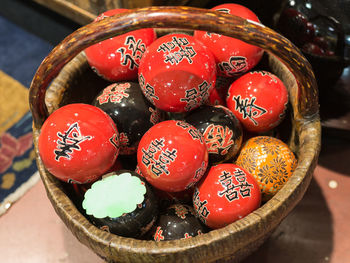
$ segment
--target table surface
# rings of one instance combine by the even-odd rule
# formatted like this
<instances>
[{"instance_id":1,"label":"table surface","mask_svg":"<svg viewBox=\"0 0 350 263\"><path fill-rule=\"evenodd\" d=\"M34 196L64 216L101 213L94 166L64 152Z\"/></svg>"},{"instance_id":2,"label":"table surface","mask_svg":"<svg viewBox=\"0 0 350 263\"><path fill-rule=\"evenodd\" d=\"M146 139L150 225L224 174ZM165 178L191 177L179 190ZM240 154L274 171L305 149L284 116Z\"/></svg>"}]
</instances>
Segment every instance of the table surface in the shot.
<instances>
[{"instance_id":1,"label":"table surface","mask_svg":"<svg viewBox=\"0 0 350 263\"><path fill-rule=\"evenodd\" d=\"M257 251L244 261L244 263L263 262L272 263L276 262L295 263L299 262L317 263L326 262L337 263L350 262L350 226L348 222L350 218L349 202L350 198L350 169L348 164L350 153L350 141L346 138L324 135L322 142L323 146L318 165L315 170L313 179L303 199L291 213L276 230L268 241ZM11 207L7 213L0 218L0 262L7 263L33 262L37 263L76 262L104 262L86 247L77 241L55 213L46 195L43 183L40 181Z\"/></svg>"}]
</instances>

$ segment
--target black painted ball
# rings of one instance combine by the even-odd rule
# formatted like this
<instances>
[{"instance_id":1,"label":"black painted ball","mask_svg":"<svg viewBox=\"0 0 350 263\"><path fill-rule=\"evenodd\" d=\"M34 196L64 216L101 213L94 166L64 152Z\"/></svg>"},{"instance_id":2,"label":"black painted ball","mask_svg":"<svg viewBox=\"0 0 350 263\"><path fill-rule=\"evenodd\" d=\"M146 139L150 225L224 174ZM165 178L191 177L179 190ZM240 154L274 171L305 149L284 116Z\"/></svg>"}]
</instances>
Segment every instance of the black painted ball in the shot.
<instances>
[{"instance_id":1,"label":"black painted ball","mask_svg":"<svg viewBox=\"0 0 350 263\"><path fill-rule=\"evenodd\" d=\"M203 135L205 139L209 155L209 162L211 165L224 162L234 157L238 152L242 144L243 132L242 127L239 121L229 109L223 106L217 105L216 106L204 105L192 111L185 117L185 121L196 127Z\"/></svg>"},{"instance_id":2,"label":"black painted ball","mask_svg":"<svg viewBox=\"0 0 350 263\"><path fill-rule=\"evenodd\" d=\"M153 190L144 178L140 177L136 172L127 170L119 170L119 171L110 173L104 176L102 180L109 179L106 177L120 175L124 173L129 173L133 176L135 176L141 180L141 184L145 185L146 189L146 193L144 195L144 199L141 204L137 204L136 209L128 213L124 213L120 216L116 217L109 217L109 216L101 218L96 217L90 214L87 215L91 222L93 224L102 230L124 237L141 238L149 231L155 223L157 219L159 214L158 205L158 201L153 192ZM128 187L128 184L122 187ZM86 193L85 196L86 199Z\"/></svg>"},{"instance_id":3,"label":"black painted ball","mask_svg":"<svg viewBox=\"0 0 350 263\"><path fill-rule=\"evenodd\" d=\"M144 133L151 127L163 119L163 113L149 102L144 96L138 83L134 82L117 82L109 85L100 92L94 99L92 104L106 112L111 117L115 123L119 132L120 138L120 155L127 155L136 153L137 147L140 140Z\"/></svg>"},{"instance_id":4,"label":"black painted ball","mask_svg":"<svg viewBox=\"0 0 350 263\"><path fill-rule=\"evenodd\" d=\"M190 238L204 233L207 231L205 226L202 225L202 224L196 216L192 206L181 204L174 204L168 208L165 212L160 215L158 221L153 227L151 232L153 241L162 241L179 239Z\"/></svg>"}]
</instances>

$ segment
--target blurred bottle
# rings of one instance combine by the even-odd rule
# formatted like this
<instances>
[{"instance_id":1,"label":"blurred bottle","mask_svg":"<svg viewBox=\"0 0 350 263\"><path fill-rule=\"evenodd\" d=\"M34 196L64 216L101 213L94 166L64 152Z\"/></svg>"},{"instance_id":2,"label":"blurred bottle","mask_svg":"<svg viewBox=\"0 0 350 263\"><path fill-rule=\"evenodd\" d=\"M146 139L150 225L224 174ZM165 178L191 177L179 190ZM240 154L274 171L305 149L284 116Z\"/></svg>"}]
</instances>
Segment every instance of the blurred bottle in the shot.
<instances>
[{"instance_id":1,"label":"blurred bottle","mask_svg":"<svg viewBox=\"0 0 350 263\"><path fill-rule=\"evenodd\" d=\"M301 50L312 66L320 89L329 87L335 84L342 74L345 67L349 66L350 34L349 26L350 18L350 2L348 1L305 0L286 0L282 6L280 11L275 14L273 28L293 42Z\"/></svg>"}]
</instances>

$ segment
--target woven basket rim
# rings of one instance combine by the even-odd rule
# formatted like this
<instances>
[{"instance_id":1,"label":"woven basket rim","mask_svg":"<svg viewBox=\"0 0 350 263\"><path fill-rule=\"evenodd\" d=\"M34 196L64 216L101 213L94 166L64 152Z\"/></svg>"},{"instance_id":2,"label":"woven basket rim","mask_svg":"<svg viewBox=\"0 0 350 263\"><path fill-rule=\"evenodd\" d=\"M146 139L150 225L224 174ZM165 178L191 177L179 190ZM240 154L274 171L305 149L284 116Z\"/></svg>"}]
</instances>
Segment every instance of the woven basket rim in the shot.
<instances>
[{"instance_id":1,"label":"woven basket rim","mask_svg":"<svg viewBox=\"0 0 350 263\"><path fill-rule=\"evenodd\" d=\"M250 242L254 239L259 239L261 235L272 230L290 211L302 197L312 177L312 172L315 167L320 149L320 122L318 114L318 109L312 109L310 115L308 115L308 109L300 113L298 96L296 96L292 102L294 113L294 120L296 123L296 130L300 140L300 144L299 161L297 167L292 176L285 186L270 200L265 204L247 216L223 228L219 229L213 230L208 233L188 239L158 242L122 237L107 233L93 226L77 209L73 203L63 192L60 188L60 182L46 171L40 159L37 147L37 141L40 130L40 125L37 125L34 120L33 128L34 136L34 143L36 150L38 167L48 195L56 211L71 230L78 238L83 243L93 249L97 254L104 253L107 255L114 254L114 248L120 253L135 254L139 253L144 254L163 255L167 253L181 253L187 251L197 249L199 252L201 247L205 248L211 246L215 243L226 242L229 240L233 242L237 241L241 242L240 247L242 247ZM108 251L95 251L100 249L93 246L97 243L106 246ZM258 225L263 231L258 235L250 230ZM181 10L181 12L197 10L188 7L182 8L176 7L176 10ZM31 89L32 93L37 90L35 87L35 81L41 81L34 78ZM69 73L69 62L62 70L60 74L63 72ZM64 203L57 203L57 196L63 197ZM228 17L220 15L219 19L227 21ZM238 22L250 25L250 22L238 20ZM271 219L276 217L280 220L271 223ZM250 237L245 242L243 239L243 235ZM157 8L149 8L145 11L152 10L160 10ZM87 236L91 243L80 236ZM35 112L35 108L31 102L31 110ZM228 248L223 253L229 255ZM301 60L300 64L307 63L307 62ZM252 25L256 31L256 25L252 23ZM42 72L38 71L39 78ZM73 211L75 216L70 215ZM35 92L31 97L36 96ZM314 98L317 99L317 92ZM159 9L164 12L164 8ZM310 105L314 106L314 101ZM315 82L310 84L314 86ZM258 26L259 30L263 29ZM57 48L53 52L57 52Z\"/></svg>"}]
</instances>

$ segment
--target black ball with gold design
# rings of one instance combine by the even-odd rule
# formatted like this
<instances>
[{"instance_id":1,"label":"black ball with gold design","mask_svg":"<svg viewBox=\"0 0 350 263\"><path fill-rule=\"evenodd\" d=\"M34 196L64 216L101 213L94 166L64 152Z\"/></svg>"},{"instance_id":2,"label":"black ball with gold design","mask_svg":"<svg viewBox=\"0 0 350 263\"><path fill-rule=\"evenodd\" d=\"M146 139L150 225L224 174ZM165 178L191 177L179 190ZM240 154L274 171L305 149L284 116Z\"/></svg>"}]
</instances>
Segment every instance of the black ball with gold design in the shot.
<instances>
[{"instance_id":1,"label":"black ball with gold design","mask_svg":"<svg viewBox=\"0 0 350 263\"><path fill-rule=\"evenodd\" d=\"M218 105L214 106L204 105L192 111L185 117L185 121L191 124L199 130L204 136L209 155L209 162L211 165L221 163L230 160L237 154L242 144L243 132L241 124L229 109L223 106Z\"/></svg>"},{"instance_id":2,"label":"black ball with gold design","mask_svg":"<svg viewBox=\"0 0 350 263\"><path fill-rule=\"evenodd\" d=\"M151 232L152 238L156 242L162 241L189 238L205 233L207 231L206 228L199 220L196 216L192 206L181 204L174 204L169 207L165 212L160 215L158 221L154 226Z\"/></svg>"},{"instance_id":3,"label":"black ball with gold design","mask_svg":"<svg viewBox=\"0 0 350 263\"><path fill-rule=\"evenodd\" d=\"M98 94L93 101L92 104L106 112L114 121L120 133L120 155L130 155L136 153L137 147L140 140L143 135L149 128L163 119L163 113L149 102L144 96L138 83L134 82L118 82L109 85Z\"/></svg>"}]
</instances>

